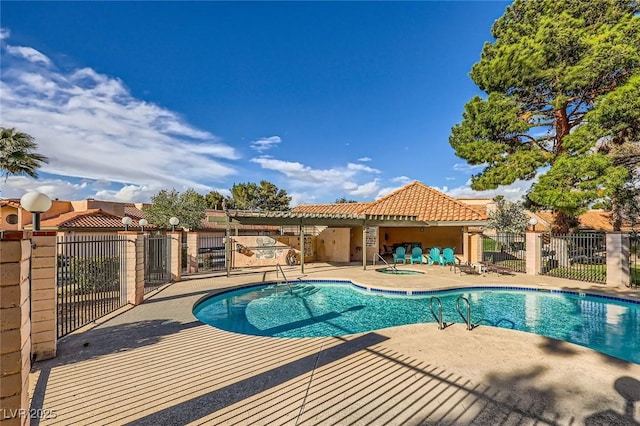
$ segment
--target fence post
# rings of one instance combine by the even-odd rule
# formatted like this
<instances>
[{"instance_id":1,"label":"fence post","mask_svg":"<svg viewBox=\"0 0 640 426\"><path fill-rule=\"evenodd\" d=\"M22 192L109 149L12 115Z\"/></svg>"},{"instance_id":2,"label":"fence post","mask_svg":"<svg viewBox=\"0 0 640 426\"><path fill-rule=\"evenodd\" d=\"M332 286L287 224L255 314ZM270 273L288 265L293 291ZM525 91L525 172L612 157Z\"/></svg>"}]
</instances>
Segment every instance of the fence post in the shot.
<instances>
[{"instance_id":1,"label":"fence post","mask_svg":"<svg viewBox=\"0 0 640 426\"><path fill-rule=\"evenodd\" d=\"M539 232L531 231L526 231L526 274L531 275L536 275L540 273L541 269L541 240Z\"/></svg>"},{"instance_id":2,"label":"fence post","mask_svg":"<svg viewBox=\"0 0 640 426\"><path fill-rule=\"evenodd\" d=\"M197 232L187 231L187 272L192 273L198 272L198 252L199 248L198 243L198 236Z\"/></svg>"},{"instance_id":3,"label":"fence post","mask_svg":"<svg viewBox=\"0 0 640 426\"><path fill-rule=\"evenodd\" d=\"M32 236L32 281L31 288L32 326L31 335L33 356L39 360L50 359L56 357L57 333L57 305L56 282L56 233L51 231L33 231Z\"/></svg>"},{"instance_id":4,"label":"fence post","mask_svg":"<svg viewBox=\"0 0 640 426\"><path fill-rule=\"evenodd\" d=\"M27 425L30 423L29 412L29 375L31 364L30 354L31 346L30 334L31 330L30 318L29 275L29 260L31 256L31 250L30 241L24 237L22 232L5 232L0 241L0 379L0 407L3 411L2 416L8 419L1 419L3 424Z\"/></svg>"},{"instance_id":5,"label":"fence post","mask_svg":"<svg viewBox=\"0 0 640 426\"><path fill-rule=\"evenodd\" d=\"M468 262L472 263L476 263L482 260L482 253L483 249L482 244L482 233L470 233L469 243L470 241L469 248L469 257Z\"/></svg>"},{"instance_id":6,"label":"fence post","mask_svg":"<svg viewBox=\"0 0 640 426\"><path fill-rule=\"evenodd\" d=\"M606 282L607 286L622 287L630 286L630 242L629 235L618 232L606 233Z\"/></svg>"},{"instance_id":7,"label":"fence post","mask_svg":"<svg viewBox=\"0 0 640 426\"><path fill-rule=\"evenodd\" d=\"M182 267L182 231L178 231L174 232L167 232L167 234L170 238L170 270L172 281L176 282L181 281Z\"/></svg>"},{"instance_id":8,"label":"fence post","mask_svg":"<svg viewBox=\"0 0 640 426\"><path fill-rule=\"evenodd\" d=\"M144 298L144 235L133 231L121 231L117 234L125 236L127 240L126 253L126 264L127 302L134 305L138 305L142 303Z\"/></svg>"}]
</instances>

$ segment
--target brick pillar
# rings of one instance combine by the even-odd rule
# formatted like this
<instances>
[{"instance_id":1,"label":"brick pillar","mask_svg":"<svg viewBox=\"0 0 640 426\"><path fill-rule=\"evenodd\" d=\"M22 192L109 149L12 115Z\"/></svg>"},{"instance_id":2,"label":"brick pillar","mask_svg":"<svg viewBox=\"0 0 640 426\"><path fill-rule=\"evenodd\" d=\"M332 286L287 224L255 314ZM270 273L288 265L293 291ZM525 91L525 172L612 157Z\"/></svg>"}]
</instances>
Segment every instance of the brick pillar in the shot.
<instances>
[{"instance_id":1,"label":"brick pillar","mask_svg":"<svg viewBox=\"0 0 640 426\"><path fill-rule=\"evenodd\" d=\"M23 239L23 232L11 233L7 232L0 241L0 422L1 426L10 425L30 425L30 419L28 415L29 405L29 374L31 366L30 352L31 348L30 334L31 330L30 318L29 277L29 261L31 254L30 240Z\"/></svg>"},{"instance_id":2,"label":"brick pillar","mask_svg":"<svg viewBox=\"0 0 640 426\"><path fill-rule=\"evenodd\" d=\"M624 287L630 285L630 265L629 261L630 255L630 242L629 235L618 232L606 233L606 256L607 278L606 285L616 287Z\"/></svg>"},{"instance_id":3,"label":"brick pillar","mask_svg":"<svg viewBox=\"0 0 640 426\"><path fill-rule=\"evenodd\" d=\"M462 238L462 258L464 262L470 262L470 234L468 231L468 227L465 226L463 229Z\"/></svg>"},{"instance_id":4,"label":"brick pillar","mask_svg":"<svg viewBox=\"0 0 640 426\"><path fill-rule=\"evenodd\" d=\"M526 274L531 275L538 275L541 270L541 239L540 237L541 233L532 231L526 231Z\"/></svg>"},{"instance_id":5,"label":"brick pillar","mask_svg":"<svg viewBox=\"0 0 640 426\"><path fill-rule=\"evenodd\" d=\"M127 294L127 302L134 305L138 305L142 303L144 298L144 239L143 234L131 231L125 231L118 234L123 235L127 238L126 272Z\"/></svg>"},{"instance_id":6,"label":"brick pillar","mask_svg":"<svg viewBox=\"0 0 640 426\"><path fill-rule=\"evenodd\" d=\"M172 280L173 282L181 281L182 267L182 232L181 231L177 232L168 232L167 235L170 236L170 254L171 252L170 259L171 264L170 268Z\"/></svg>"},{"instance_id":7,"label":"brick pillar","mask_svg":"<svg viewBox=\"0 0 640 426\"><path fill-rule=\"evenodd\" d=\"M31 287L32 327L31 334L33 354L38 361L56 357L57 329L56 270L56 232L36 231L32 235L32 282Z\"/></svg>"},{"instance_id":8,"label":"brick pillar","mask_svg":"<svg viewBox=\"0 0 640 426\"><path fill-rule=\"evenodd\" d=\"M189 231L186 235L187 237L187 272L192 273L198 272L198 233Z\"/></svg>"}]
</instances>

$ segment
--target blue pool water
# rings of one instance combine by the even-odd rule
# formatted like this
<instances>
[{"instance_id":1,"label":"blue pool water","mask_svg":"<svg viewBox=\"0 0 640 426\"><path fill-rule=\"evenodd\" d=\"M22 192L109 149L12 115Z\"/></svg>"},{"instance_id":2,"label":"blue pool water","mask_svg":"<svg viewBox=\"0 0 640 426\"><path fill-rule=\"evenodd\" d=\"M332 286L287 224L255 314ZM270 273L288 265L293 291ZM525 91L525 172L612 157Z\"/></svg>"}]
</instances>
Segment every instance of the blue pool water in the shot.
<instances>
[{"instance_id":1,"label":"blue pool water","mask_svg":"<svg viewBox=\"0 0 640 426\"><path fill-rule=\"evenodd\" d=\"M330 282L314 281L304 285L296 285L290 290L287 286L263 285L226 292L204 300L194 307L194 315L202 322L229 331L254 335L280 337L312 337L345 335L408 324L436 321L428 309L431 296L438 296L443 303L443 318L446 323L463 322L456 309L456 299L464 295L472 305L472 322L481 326L493 326L529 332L581 345L640 365L640 304L613 298L565 292L552 292L521 289L485 288L480 287L433 292L421 292L417 295L395 294L361 289L349 282Z\"/></svg>"}]
</instances>

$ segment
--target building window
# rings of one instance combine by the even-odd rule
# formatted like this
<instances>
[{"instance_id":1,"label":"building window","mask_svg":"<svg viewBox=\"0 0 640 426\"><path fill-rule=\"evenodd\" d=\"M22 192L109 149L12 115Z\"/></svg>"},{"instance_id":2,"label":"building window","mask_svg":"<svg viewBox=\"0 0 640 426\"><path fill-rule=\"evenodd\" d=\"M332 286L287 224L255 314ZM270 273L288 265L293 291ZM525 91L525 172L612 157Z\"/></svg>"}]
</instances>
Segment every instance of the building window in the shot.
<instances>
[{"instance_id":1,"label":"building window","mask_svg":"<svg viewBox=\"0 0 640 426\"><path fill-rule=\"evenodd\" d=\"M16 214L8 214L5 219L8 224L10 224L14 225L18 223L18 215Z\"/></svg>"}]
</instances>

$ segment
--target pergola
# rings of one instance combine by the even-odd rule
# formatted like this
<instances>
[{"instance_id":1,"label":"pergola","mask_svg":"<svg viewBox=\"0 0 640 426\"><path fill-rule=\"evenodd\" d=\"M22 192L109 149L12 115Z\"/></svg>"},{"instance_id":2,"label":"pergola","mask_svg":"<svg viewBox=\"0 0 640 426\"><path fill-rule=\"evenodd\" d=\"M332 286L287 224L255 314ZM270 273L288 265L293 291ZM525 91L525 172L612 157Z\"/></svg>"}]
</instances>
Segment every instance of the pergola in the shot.
<instances>
[{"instance_id":1,"label":"pergola","mask_svg":"<svg viewBox=\"0 0 640 426\"><path fill-rule=\"evenodd\" d=\"M419 220L417 216L407 215L380 215L345 213L318 213L283 211L263 211L259 212L238 210L226 210L229 221L233 220L241 224L254 225L285 226L298 226L300 231L300 251L304 254L304 227L309 226L350 227L362 227L363 241L366 240L367 227L378 227L382 226L391 227L413 226L422 227L433 226L431 222ZM363 250L363 269L366 270L366 250ZM301 272L304 273L304 256L301 255ZM227 226L226 236L228 242L230 237L230 227ZM227 262L227 274L230 274L230 264Z\"/></svg>"}]
</instances>

